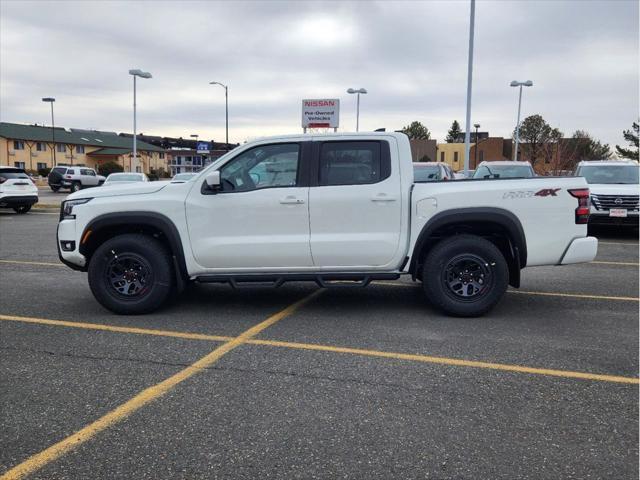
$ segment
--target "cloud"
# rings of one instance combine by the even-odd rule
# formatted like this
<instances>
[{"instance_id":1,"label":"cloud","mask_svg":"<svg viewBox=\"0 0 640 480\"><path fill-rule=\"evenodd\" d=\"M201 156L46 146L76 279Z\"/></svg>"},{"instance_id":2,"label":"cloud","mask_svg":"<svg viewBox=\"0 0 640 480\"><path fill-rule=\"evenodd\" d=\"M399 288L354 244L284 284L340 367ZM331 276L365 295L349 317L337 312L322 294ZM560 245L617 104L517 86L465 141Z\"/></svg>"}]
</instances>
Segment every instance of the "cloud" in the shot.
<instances>
[{"instance_id":1,"label":"cloud","mask_svg":"<svg viewBox=\"0 0 640 480\"><path fill-rule=\"evenodd\" d=\"M201 138L224 139L224 90L208 84L212 79L229 85L230 135L233 142L263 135L300 132L300 101L304 98L328 97L341 99L341 131L355 127L355 98L345 92L348 87L366 87L369 93L361 98L361 129L398 129L416 119L425 123L437 138L443 139L452 119L465 120L468 25L468 2L221 2L115 2L111 1L57 2L0 2L0 115L3 121L45 123L49 112L39 98L55 95L57 123L71 127L89 127L120 131L131 130L132 99L130 67L152 71L154 79L138 81L139 130L145 133L184 136L197 132ZM638 115L638 4L634 1L477 1L472 123L478 122L494 136L509 136L515 124L517 91L507 86L512 79L532 79L535 85L523 93L523 115L539 113L568 134L580 128L611 144L622 143L621 133Z\"/></svg>"}]
</instances>

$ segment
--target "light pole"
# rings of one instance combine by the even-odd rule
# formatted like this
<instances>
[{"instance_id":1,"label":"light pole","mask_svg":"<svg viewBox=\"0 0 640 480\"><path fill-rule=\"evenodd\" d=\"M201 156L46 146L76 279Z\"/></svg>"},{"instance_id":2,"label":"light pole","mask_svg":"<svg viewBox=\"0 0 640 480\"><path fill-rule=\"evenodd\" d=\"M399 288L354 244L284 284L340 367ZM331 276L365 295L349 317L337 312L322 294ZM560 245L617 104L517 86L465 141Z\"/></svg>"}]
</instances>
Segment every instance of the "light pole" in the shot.
<instances>
[{"instance_id":1,"label":"light pole","mask_svg":"<svg viewBox=\"0 0 640 480\"><path fill-rule=\"evenodd\" d=\"M360 94L366 94L368 93L366 89L365 88L361 88L357 89L349 88L346 93L353 94L357 94L357 104L356 125L356 132L360 131L359 130L359 112L360 98Z\"/></svg>"},{"instance_id":2,"label":"light pole","mask_svg":"<svg viewBox=\"0 0 640 480\"><path fill-rule=\"evenodd\" d=\"M470 0L470 16L469 39L468 64L467 89L466 109L465 142L464 173L467 177L469 172L470 138L471 105L472 93L472 84L473 60L474 38L475 12L475 0Z\"/></svg>"},{"instance_id":3,"label":"light pole","mask_svg":"<svg viewBox=\"0 0 640 480\"><path fill-rule=\"evenodd\" d=\"M228 134L228 86L221 83L219 82L213 81L209 83L212 85L218 85L224 88L225 92L225 117L226 133L225 140L227 151L228 149L228 139L229 141Z\"/></svg>"},{"instance_id":4,"label":"light pole","mask_svg":"<svg viewBox=\"0 0 640 480\"><path fill-rule=\"evenodd\" d=\"M56 165L56 156L55 133L54 114L53 103L55 102L55 98L51 97L46 97L41 99L44 102L50 103L51 107L52 129L51 127L52 133L52 159L53 167L57 166Z\"/></svg>"},{"instance_id":5,"label":"light pole","mask_svg":"<svg viewBox=\"0 0 640 480\"><path fill-rule=\"evenodd\" d=\"M478 148L478 129L480 128L480 124L476 123L475 125L474 123L475 131L475 151L474 155L475 159L475 167L473 168L477 168L478 162L477 164Z\"/></svg>"},{"instance_id":6,"label":"light pole","mask_svg":"<svg viewBox=\"0 0 640 480\"><path fill-rule=\"evenodd\" d=\"M148 79L152 78L152 75L148 72L141 71L140 69L129 69L129 74L133 76L133 157L136 162L137 167L137 155L136 122L136 77ZM134 169L130 161L130 163L130 170Z\"/></svg>"},{"instance_id":7,"label":"light pole","mask_svg":"<svg viewBox=\"0 0 640 480\"><path fill-rule=\"evenodd\" d=\"M520 119L521 106L522 94L522 87L524 86L529 87L533 86L533 82L530 80L523 82L513 80L510 84L511 87L519 87L519 94L518 109L516 131L515 146L514 157L514 161L518 161L518 149L519 141Z\"/></svg>"}]
</instances>

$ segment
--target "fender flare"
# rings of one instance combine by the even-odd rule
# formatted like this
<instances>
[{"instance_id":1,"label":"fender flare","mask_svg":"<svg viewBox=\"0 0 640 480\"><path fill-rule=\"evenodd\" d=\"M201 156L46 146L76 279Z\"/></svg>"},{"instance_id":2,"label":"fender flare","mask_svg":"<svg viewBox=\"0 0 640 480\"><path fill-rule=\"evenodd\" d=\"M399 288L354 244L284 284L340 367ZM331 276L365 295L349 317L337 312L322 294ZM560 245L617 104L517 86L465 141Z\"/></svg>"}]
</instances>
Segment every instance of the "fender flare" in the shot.
<instances>
[{"instance_id":1,"label":"fender flare","mask_svg":"<svg viewBox=\"0 0 640 480\"><path fill-rule=\"evenodd\" d=\"M166 216L157 212L136 211L132 212L125 212L109 213L98 216L89 222L84 229L80 240L84 239L88 231L97 232L107 228L122 226L133 227L150 227L159 230L165 237L170 247L177 273L183 278L187 276L187 272L186 263L183 246L179 232L173 221ZM79 252L86 256L87 248L84 244L80 243L79 248Z\"/></svg>"},{"instance_id":2,"label":"fender flare","mask_svg":"<svg viewBox=\"0 0 640 480\"><path fill-rule=\"evenodd\" d=\"M492 207L472 207L447 210L434 215L423 227L413 248L409 270L415 277L419 254L426 245L430 236L439 229L448 225L458 224L481 223L488 222L500 225L508 233L512 249L512 254L520 269L525 267L527 262L527 250L526 237L520 220L511 212L504 209Z\"/></svg>"}]
</instances>

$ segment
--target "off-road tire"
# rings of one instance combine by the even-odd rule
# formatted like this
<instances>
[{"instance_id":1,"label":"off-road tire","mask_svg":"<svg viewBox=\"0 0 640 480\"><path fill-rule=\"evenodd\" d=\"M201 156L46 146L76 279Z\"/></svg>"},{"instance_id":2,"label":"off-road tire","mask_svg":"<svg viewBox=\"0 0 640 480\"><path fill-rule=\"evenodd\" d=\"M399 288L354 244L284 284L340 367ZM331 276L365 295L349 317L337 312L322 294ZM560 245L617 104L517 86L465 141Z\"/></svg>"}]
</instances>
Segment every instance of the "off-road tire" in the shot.
<instances>
[{"instance_id":1,"label":"off-road tire","mask_svg":"<svg viewBox=\"0 0 640 480\"><path fill-rule=\"evenodd\" d=\"M499 249L491 242L481 237L472 235L457 235L442 240L430 250L424 261L422 278L424 291L427 297L435 307L452 316L467 317L481 316L493 308L498 302L506 291L509 279L508 264ZM477 293L469 294L476 289ZM468 270L463 265L469 266Z\"/></svg>"},{"instance_id":2,"label":"off-road tire","mask_svg":"<svg viewBox=\"0 0 640 480\"><path fill-rule=\"evenodd\" d=\"M158 240L150 236L141 234L124 234L112 238L103 243L92 255L88 269L88 278L91 291L100 304L114 313L128 315L149 313L158 309L167 301L174 287L174 273L170 254ZM138 293L130 293L135 290L137 284L141 287ZM123 272L121 281L118 281L121 271ZM121 267L123 263L131 268ZM136 267L136 262L140 267ZM144 277L144 281L139 280Z\"/></svg>"},{"instance_id":3,"label":"off-road tire","mask_svg":"<svg viewBox=\"0 0 640 480\"><path fill-rule=\"evenodd\" d=\"M82 186L80 182L73 182L71 186L70 187L70 191L72 192L76 192L82 189Z\"/></svg>"}]
</instances>

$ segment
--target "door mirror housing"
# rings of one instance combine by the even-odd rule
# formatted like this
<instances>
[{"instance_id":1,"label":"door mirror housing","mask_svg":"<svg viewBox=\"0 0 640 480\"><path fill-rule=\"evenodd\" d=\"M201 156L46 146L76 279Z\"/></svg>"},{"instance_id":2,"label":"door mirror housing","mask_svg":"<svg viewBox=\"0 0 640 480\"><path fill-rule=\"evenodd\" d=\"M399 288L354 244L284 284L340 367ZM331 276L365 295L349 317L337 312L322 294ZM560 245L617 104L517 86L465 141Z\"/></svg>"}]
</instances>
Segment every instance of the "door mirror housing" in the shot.
<instances>
[{"instance_id":1,"label":"door mirror housing","mask_svg":"<svg viewBox=\"0 0 640 480\"><path fill-rule=\"evenodd\" d=\"M206 184L209 190L217 191L221 189L221 180L219 171L213 171L206 176L205 179Z\"/></svg>"}]
</instances>

